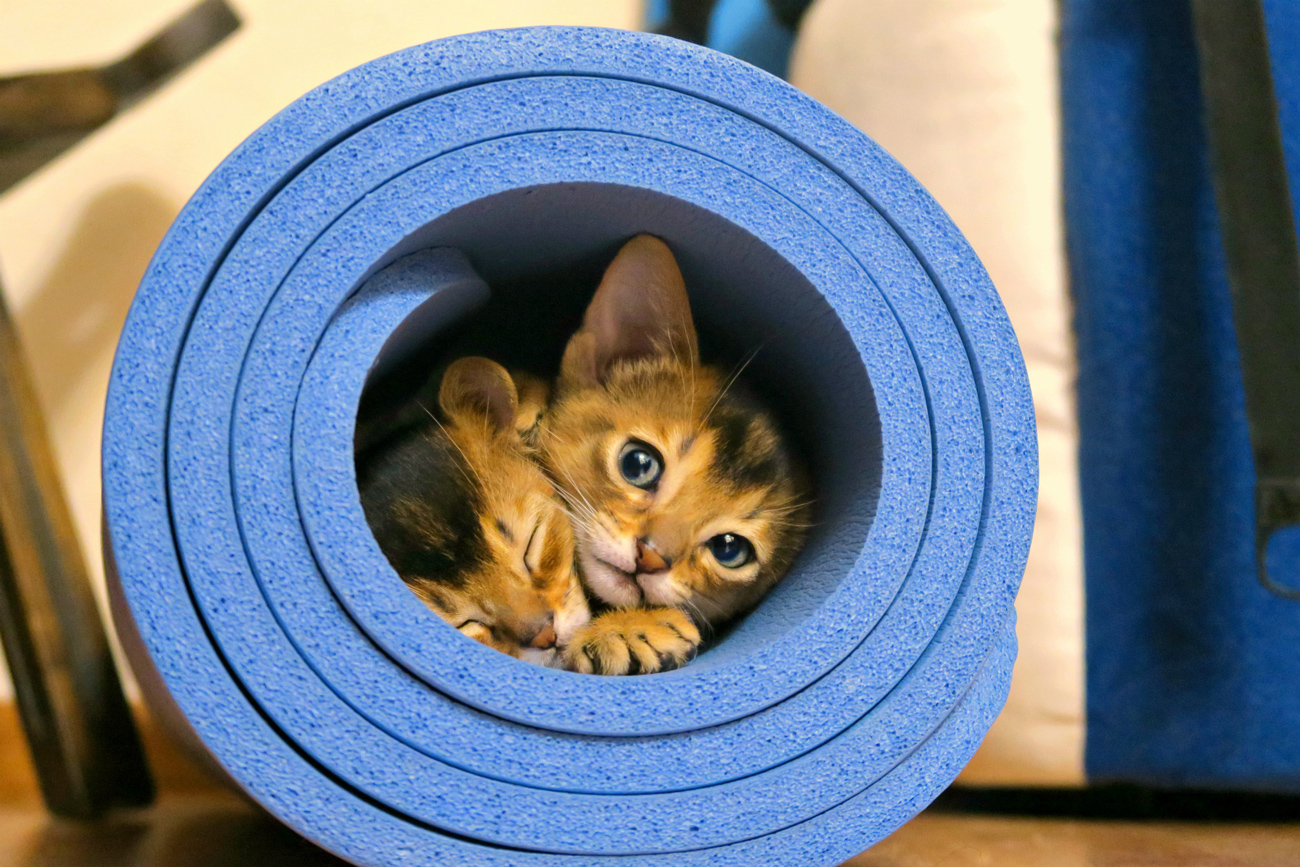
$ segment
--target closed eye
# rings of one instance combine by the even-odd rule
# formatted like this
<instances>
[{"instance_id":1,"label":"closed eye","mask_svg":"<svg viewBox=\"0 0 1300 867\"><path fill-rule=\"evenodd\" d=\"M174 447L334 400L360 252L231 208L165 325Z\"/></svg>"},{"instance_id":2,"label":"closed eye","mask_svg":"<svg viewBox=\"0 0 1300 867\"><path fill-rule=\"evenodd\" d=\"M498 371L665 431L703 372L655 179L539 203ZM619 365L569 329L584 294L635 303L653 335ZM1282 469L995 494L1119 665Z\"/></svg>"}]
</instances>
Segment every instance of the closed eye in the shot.
<instances>
[{"instance_id":1,"label":"closed eye","mask_svg":"<svg viewBox=\"0 0 1300 867\"><path fill-rule=\"evenodd\" d=\"M480 627L484 629L488 629L487 625L476 619L467 619L455 627L459 630L465 630L467 627L476 626Z\"/></svg>"},{"instance_id":2,"label":"closed eye","mask_svg":"<svg viewBox=\"0 0 1300 867\"><path fill-rule=\"evenodd\" d=\"M532 531L525 550L524 565L530 576L535 575L538 570L544 546L545 537L540 520Z\"/></svg>"}]
</instances>

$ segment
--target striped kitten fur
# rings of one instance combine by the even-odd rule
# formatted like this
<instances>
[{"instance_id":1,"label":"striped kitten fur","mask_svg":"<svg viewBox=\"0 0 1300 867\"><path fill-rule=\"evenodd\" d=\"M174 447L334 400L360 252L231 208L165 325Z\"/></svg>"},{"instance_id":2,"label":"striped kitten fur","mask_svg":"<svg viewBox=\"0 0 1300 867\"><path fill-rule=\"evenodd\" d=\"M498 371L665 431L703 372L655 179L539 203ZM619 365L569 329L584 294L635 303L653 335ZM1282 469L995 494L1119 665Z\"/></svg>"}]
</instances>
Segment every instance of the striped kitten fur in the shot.
<instances>
[{"instance_id":1,"label":"striped kitten fur","mask_svg":"<svg viewBox=\"0 0 1300 867\"><path fill-rule=\"evenodd\" d=\"M449 365L438 386L436 416L421 401L420 410L375 443L361 443L356 466L363 508L379 546L400 576L428 607L464 634L511 656L544 665L559 665L559 648L590 618L587 601L574 570L573 534L568 518L531 452L547 390L542 381L508 371L487 358L467 357Z\"/></svg>"},{"instance_id":2,"label":"striped kitten fur","mask_svg":"<svg viewBox=\"0 0 1300 867\"><path fill-rule=\"evenodd\" d=\"M774 420L726 371L700 364L697 339L682 275L668 246L658 239L644 234L628 241L608 268L586 312L583 325L567 344L554 398L542 418L540 440L543 462L573 515L579 572L590 594L610 609L581 627L562 650L566 665L573 670L606 674L650 672L677 667L693 655L701 639L697 628L718 626L753 607L786 573L803 543L811 506L807 476L789 449Z\"/></svg>"}]
</instances>

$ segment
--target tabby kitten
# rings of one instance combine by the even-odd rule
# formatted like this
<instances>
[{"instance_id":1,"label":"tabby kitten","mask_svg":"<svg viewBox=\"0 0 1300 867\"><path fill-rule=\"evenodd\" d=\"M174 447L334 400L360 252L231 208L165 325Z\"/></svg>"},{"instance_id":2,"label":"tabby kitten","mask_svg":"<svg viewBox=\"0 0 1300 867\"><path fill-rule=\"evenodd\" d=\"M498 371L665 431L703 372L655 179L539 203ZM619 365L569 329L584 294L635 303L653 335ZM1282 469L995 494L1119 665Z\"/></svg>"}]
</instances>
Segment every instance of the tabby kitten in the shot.
<instances>
[{"instance_id":1,"label":"tabby kitten","mask_svg":"<svg viewBox=\"0 0 1300 867\"><path fill-rule=\"evenodd\" d=\"M570 523L551 486L534 459L528 441L534 438L548 389L540 381L510 372L486 358L468 357L452 363L441 378L437 393L438 417L426 409L378 443L363 444L356 463L363 509L381 549L404 581L429 608L466 635L514 657L545 665L557 665L559 649L590 616L586 598L573 567L573 538Z\"/></svg>"},{"instance_id":2,"label":"tabby kitten","mask_svg":"<svg viewBox=\"0 0 1300 867\"><path fill-rule=\"evenodd\" d=\"M541 420L542 459L574 517L578 564L584 584L596 599L613 608L579 629L563 651L567 666L577 671L610 674L649 672L677 667L694 655L701 638L697 626L716 626L750 609L785 575L803 542L810 511L810 490L804 471L789 450L770 414L734 383L735 376L700 363L696 336L682 275L669 248L657 238L643 234L628 242L609 266L585 314L583 325L566 346L554 399Z\"/></svg>"}]
</instances>

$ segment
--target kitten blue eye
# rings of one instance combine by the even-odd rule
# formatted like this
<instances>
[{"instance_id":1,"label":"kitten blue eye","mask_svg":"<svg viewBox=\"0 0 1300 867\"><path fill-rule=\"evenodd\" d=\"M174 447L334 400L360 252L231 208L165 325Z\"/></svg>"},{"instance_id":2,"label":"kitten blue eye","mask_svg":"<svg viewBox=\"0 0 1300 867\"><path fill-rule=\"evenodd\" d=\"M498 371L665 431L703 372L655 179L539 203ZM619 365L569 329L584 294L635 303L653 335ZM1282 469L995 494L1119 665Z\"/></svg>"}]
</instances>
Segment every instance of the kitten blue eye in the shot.
<instances>
[{"instance_id":1,"label":"kitten blue eye","mask_svg":"<svg viewBox=\"0 0 1300 867\"><path fill-rule=\"evenodd\" d=\"M722 566L732 569L740 568L753 560L754 556L754 550L752 544L742 536L730 533L725 533L712 537L707 543L714 557Z\"/></svg>"},{"instance_id":2,"label":"kitten blue eye","mask_svg":"<svg viewBox=\"0 0 1300 867\"><path fill-rule=\"evenodd\" d=\"M663 464L661 456L653 447L638 441L629 441L621 450L618 461L619 468L625 480L637 487L644 489L654 488L662 474Z\"/></svg>"}]
</instances>

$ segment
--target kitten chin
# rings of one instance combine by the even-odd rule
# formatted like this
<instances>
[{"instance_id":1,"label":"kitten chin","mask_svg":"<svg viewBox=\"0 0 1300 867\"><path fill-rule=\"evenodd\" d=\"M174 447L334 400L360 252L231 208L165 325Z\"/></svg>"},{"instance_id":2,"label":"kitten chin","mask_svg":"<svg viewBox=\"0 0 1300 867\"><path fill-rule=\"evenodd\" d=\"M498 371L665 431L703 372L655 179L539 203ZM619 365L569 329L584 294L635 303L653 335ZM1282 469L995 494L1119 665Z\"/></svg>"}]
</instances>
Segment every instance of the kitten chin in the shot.
<instances>
[{"instance_id":1,"label":"kitten chin","mask_svg":"<svg viewBox=\"0 0 1300 867\"><path fill-rule=\"evenodd\" d=\"M527 647L517 648L517 653L512 654L517 658L528 663L550 668L564 668L563 658L557 648L537 649Z\"/></svg>"},{"instance_id":2,"label":"kitten chin","mask_svg":"<svg viewBox=\"0 0 1300 867\"><path fill-rule=\"evenodd\" d=\"M640 604L644 598L643 590L635 579L635 555L625 546L621 546L597 526L579 532L576 544L581 577L584 584L592 594L605 603L617 607L632 607Z\"/></svg>"}]
</instances>

